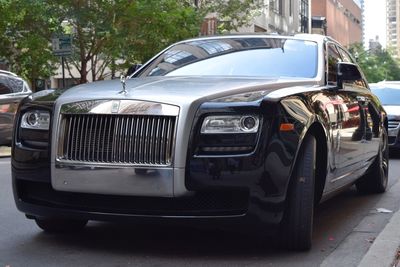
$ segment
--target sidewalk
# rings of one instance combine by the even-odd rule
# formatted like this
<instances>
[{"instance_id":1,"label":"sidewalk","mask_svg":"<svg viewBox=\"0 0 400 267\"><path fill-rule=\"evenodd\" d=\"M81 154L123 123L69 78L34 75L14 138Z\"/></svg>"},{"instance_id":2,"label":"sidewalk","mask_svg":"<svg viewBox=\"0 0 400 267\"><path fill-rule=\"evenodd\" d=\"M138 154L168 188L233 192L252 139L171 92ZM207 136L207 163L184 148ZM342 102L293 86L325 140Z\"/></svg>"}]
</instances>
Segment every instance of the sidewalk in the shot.
<instances>
[{"instance_id":1,"label":"sidewalk","mask_svg":"<svg viewBox=\"0 0 400 267\"><path fill-rule=\"evenodd\" d=\"M9 157L11 154L11 147L1 146L0 147L0 158L3 157Z\"/></svg>"},{"instance_id":2,"label":"sidewalk","mask_svg":"<svg viewBox=\"0 0 400 267\"><path fill-rule=\"evenodd\" d=\"M389 222L375 240L368 251L365 255L361 261L358 266L361 267L376 267L380 266L385 267L396 267L400 266L399 260L400 236L400 232L399 228L400 222L400 210L395 212Z\"/></svg>"}]
</instances>

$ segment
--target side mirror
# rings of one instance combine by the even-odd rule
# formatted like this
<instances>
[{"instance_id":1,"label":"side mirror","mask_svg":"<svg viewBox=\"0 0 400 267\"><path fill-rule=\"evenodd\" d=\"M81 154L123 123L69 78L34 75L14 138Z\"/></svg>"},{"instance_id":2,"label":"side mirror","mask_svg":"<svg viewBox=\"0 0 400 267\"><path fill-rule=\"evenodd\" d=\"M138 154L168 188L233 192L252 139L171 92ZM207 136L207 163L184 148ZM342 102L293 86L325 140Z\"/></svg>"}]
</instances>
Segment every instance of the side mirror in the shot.
<instances>
[{"instance_id":1,"label":"side mirror","mask_svg":"<svg viewBox=\"0 0 400 267\"><path fill-rule=\"evenodd\" d=\"M339 89L343 89L343 83L353 83L359 80L362 80L362 76L357 66L357 65L351 63L343 62L339 62L337 65L337 85Z\"/></svg>"}]
</instances>

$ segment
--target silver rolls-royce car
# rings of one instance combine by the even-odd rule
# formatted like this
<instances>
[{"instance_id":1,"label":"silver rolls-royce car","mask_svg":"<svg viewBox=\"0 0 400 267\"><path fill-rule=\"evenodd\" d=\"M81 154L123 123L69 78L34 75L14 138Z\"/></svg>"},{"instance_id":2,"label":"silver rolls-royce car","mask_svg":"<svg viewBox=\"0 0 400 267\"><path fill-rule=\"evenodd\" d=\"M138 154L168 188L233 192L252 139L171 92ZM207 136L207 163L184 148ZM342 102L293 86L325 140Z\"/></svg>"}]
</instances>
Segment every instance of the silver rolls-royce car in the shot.
<instances>
[{"instance_id":1,"label":"silver rolls-royce car","mask_svg":"<svg viewBox=\"0 0 400 267\"><path fill-rule=\"evenodd\" d=\"M88 220L137 220L145 218L162 222L170 220L220 222L259 232L280 233L283 244L289 248L302 250L311 248L314 205L345 187L355 184L360 192L381 193L386 189L388 176L387 116L378 99L372 94L362 73L348 52L334 40L320 35L298 35L290 37L258 35L236 35L186 40L170 46L150 60L127 79L82 84L65 91L42 91L23 100L17 114L12 151L12 177L16 207L45 230L55 232L76 230L84 227Z\"/></svg>"}]
</instances>

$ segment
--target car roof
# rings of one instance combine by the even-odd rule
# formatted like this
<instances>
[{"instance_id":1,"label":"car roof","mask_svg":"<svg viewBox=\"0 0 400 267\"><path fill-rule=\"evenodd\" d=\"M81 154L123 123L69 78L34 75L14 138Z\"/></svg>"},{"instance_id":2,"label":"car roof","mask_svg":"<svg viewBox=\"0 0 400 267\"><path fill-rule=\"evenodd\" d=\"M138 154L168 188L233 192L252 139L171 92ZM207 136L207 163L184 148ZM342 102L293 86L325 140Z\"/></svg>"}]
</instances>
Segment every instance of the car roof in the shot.
<instances>
[{"instance_id":1,"label":"car roof","mask_svg":"<svg viewBox=\"0 0 400 267\"><path fill-rule=\"evenodd\" d=\"M193 38L181 41L175 44L177 44L186 43L195 41L210 40L220 39L245 38L264 38L289 39L298 40L313 41L319 43L321 43L325 41L325 40L329 40L339 44L340 45L339 43L330 37L322 35L316 34L306 34L286 35L258 33L251 33L245 34L239 33L241 34L236 34L218 35L208 36Z\"/></svg>"},{"instance_id":2,"label":"car roof","mask_svg":"<svg viewBox=\"0 0 400 267\"><path fill-rule=\"evenodd\" d=\"M10 72L11 71L0 70L0 74L10 75L11 76L16 77L20 77L14 73Z\"/></svg>"}]
</instances>

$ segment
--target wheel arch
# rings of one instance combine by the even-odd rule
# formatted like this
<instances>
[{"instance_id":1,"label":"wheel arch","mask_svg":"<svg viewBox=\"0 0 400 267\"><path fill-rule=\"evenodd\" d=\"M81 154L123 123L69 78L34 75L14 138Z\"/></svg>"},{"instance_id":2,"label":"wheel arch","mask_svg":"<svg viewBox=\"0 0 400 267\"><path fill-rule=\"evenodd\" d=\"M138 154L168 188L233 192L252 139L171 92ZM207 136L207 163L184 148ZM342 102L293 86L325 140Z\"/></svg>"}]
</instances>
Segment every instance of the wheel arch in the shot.
<instances>
[{"instance_id":1,"label":"wheel arch","mask_svg":"<svg viewBox=\"0 0 400 267\"><path fill-rule=\"evenodd\" d=\"M328 145L327 141L326 132L323 127L321 123L316 119L304 132L301 139L303 141L307 135L313 135L316 140L316 155L315 185L315 189L314 200L315 204L319 203L322 197L325 186L327 173L328 159ZM295 167L298 160L298 156L302 146L303 146L303 142L299 142L298 148L296 154L295 159L293 163L289 181L286 190L286 199L287 199L290 188L292 182L293 174L293 170Z\"/></svg>"},{"instance_id":2,"label":"wheel arch","mask_svg":"<svg viewBox=\"0 0 400 267\"><path fill-rule=\"evenodd\" d=\"M324 129L319 122L314 122L308 130L306 134L310 134L314 136L316 140L316 159L315 182L315 204L319 203L322 197L326 181L327 172L328 158L328 150L326 134Z\"/></svg>"}]
</instances>

